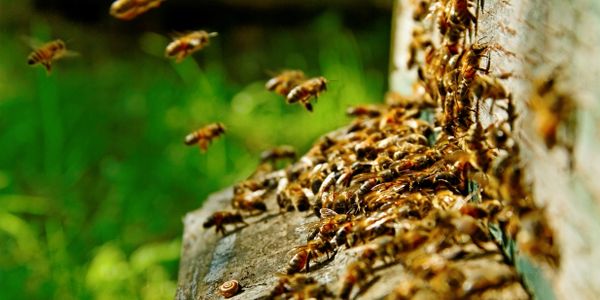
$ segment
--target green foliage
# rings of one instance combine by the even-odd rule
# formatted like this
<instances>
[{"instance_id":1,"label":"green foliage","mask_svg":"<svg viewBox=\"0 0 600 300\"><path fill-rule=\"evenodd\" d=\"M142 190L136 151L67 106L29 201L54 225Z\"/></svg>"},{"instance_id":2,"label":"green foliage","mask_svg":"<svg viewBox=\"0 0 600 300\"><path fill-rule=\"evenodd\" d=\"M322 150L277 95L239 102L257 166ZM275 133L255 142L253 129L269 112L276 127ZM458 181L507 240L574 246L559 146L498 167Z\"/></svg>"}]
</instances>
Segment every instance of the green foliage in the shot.
<instances>
[{"instance_id":1,"label":"green foliage","mask_svg":"<svg viewBox=\"0 0 600 300\"><path fill-rule=\"evenodd\" d=\"M383 97L390 25L383 21L360 31L347 30L336 12L329 12L296 28L276 29L272 28L244 29L221 34L202 52L178 65L163 58L163 49L168 41L165 35L149 32L128 36L85 25L70 23L55 16L34 14L27 2L0 0L0 100L0 277L0 289L5 299L165 299L174 296L182 229L181 218L185 213L198 207L209 194L248 176L256 165L260 151L279 144L291 144L304 152L318 136L349 122L342 112L347 105L379 101ZM298 105L288 107L282 99L263 90L269 71L275 72L285 68L300 68L310 75L323 75L331 80L328 92L321 96L312 115ZM30 68L25 63L30 49L20 40L23 35L43 40L62 38L82 56L58 61L49 77L42 68ZM183 145L182 138L191 130L213 121L226 123L228 134L214 143L206 154Z\"/></svg>"}]
</instances>

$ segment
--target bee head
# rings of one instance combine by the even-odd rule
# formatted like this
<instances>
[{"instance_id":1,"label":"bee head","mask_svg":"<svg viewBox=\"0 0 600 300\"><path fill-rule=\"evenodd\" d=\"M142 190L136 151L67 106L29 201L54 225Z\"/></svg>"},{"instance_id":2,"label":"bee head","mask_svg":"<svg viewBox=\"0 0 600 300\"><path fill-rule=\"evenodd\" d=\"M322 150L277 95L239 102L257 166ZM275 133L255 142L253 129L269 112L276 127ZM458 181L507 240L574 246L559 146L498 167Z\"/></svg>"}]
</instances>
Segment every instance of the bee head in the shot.
<instances>
[{"instance_id":1,"label":"bee head","mask_svg":"<svg viewBox=\"0 0 600 300\"><path fill-rule=\"evenodd\" d=\"M203 227L206 228L208 228L214 225L215 223L215 218L213 214L212 216L211 216L203 223Z\"/></svg>"}]
</instances>

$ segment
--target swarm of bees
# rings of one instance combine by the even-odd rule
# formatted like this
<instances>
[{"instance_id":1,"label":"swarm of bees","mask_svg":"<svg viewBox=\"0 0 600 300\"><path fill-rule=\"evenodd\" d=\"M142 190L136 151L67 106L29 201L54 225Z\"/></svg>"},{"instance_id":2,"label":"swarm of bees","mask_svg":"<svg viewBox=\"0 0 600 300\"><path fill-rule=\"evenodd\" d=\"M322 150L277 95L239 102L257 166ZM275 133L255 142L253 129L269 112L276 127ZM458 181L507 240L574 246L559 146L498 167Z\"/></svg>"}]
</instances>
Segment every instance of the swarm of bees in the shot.
<instances>
[{"instance_id":1,"label":"swarm of bees","mask_svg":"<svg viewBox=\"0 0 600 300\"><path fill-rule=\"evenodd\" d=\"M198 30L175 35L173 41L166 46L165 55L168 58L174 58L178 63L188 56L206 47L209 43L210 39L219 35L215 32L209 32L202 30ZM78 55L78 53L68 50L65 44L62 40L58 39L41 45L30 45L35 49L28 57L28 65L34 65L39 64L43 65L49 74L52 66L52 62L64 57ZM115 0L111 6L109 12L113 17L123 20L131 20L151 9L159 7L164 0ZM30 44L33 43L26 41Z\"/></svg>"},{"instance_id":2,"label":"swarm of bees","mask_svg":"<svg viewBox=\"0 0 600 300\"><path fill-rule=\"evenodd\" d=\"M355 298L369 288L381 270L400 263L412 278L394 288L386 299L429 298L478 298L491 289L522 283L511 263L514 253L507 253L491 233L492 228L500 228L506 240L515 241L523 252L554 267L560 265L560 255L554 243L553 232L542 210L535 206L529 186L525 183L518 143L511 136L517 116L512 96L501 83L506 76L490 73L491 52L500 48L486 43L472 42L477 34L477 18L483 7L483 0L415 0L413 18L416 23L409 46L408 68L417 68L419 78L411 96L388 93L385 105L351 107L346 114L355 118L346 128L324 136L300 159L296 161L296 152L291 146L281 146L262 152L257 170L245 180L234 186L230 210L214 212L203 224L204 228L215 227L216 233L227 234L226 225L249 225L243 218L268 212L267 195L274 195L280 215L296 211L318 217L318 221L305 223L299 230L306 234L306 242L288 249L286 265L281 266L278 282L265 297L271 299ZM573 109L573 100L554 90L554 80L536 83L536 93L529 103L538 113L536 125L549 149L560 142L557 131L559 124ZM313 112L312 100L326 90L328 81L323 77L308 78L300 70L286 70L266 82L265 88L284 97L289 104L298 103ZM179 36L166 47L165 56L179 61L205 47L216 33L194 31ZM312 266L328 264L340 251L354 251L359 253L348 265L336 284L324 284L309 276ZM109 11L116 18L129 20L161 4L163 0L116 0ZM28 57L29 65L42 64L50 73L52 61L70 54L63 41L57 40L43 45ZM184 140L185 145L197 145L205 152L213 140L226 132L223 123L212 123L187 135ZM481 121L482 108L485 104L502 109L505 115L484 126ZM477 269L482 259L491 267ZM530 298L524 292L515 298ZM278 162L288 162L279 170Z\"/></svg>"},{"instance_id":3,"label":"swarm of bees","mask_svg":"<svg viewBox=\"0 0 600 300\"><path fill-rule=\"evenodd\" d=\"M263 201L273 189L281 214L292 211L311 212L320 219L301 226L299 230L306 233L306 243L291 248L287 254L288 264L281 267L279 281L265 299L300 299L308 293L315 298L353 299L366 291L382 269L400 263L412 277L392 290L387 299L427 298L478 298L501 286L521 286L514 298L529 298L514 267L509 264L515 259L491 233L497 227L504 233L503 240L514 240L525 254L556 268L560 263L560 255L552 238L553 234L543 211L534 205L529 185L524 181L519 145L511 135L517 117L512 96L502 83L510 74L493 75L490 71L490 53L500 48L486 43L472 42L477 33L477 19L484 1L458 0L441 1L417 0L413 16L417 24L409 48L408 68L417 68L419 76L414 95L408 97L392 93L386 96L386 105L351 107L346 112L357 119L344 129L322 137L301 159L271 174L268 185L264 172L258 179L260 183L253 192L259 191ZM307 79L302 71L287 70L266 82L267 89L285 97L288 103L299 103L312 111L311 99L326 89L327 81L321 77ZM315 265L327 264L341 251L358 251L356 259L350 262L336 284L323 284L308 276ZM502 110L503 114L485 127L481 121L483 105ZM564 103L555 93L543 88L549 84L540 83L537 94ZM554 129L545 129L549 148L554 144ZM533 99L530 104L539 106L539 100ZM437 29L440 35L430 34ZM487 267L480 267L484 259ZM275 151L262 156L270 157Z\"/></svg>"}]
</instances>

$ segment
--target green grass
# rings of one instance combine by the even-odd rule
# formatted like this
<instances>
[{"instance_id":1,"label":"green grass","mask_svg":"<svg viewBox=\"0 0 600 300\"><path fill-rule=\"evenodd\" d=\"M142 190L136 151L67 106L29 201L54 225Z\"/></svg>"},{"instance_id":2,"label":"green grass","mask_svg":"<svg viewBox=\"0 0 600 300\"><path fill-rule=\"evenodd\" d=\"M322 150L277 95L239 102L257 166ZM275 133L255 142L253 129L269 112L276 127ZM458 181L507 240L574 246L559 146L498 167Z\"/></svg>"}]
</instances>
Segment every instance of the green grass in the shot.
<instances>
[{"instance_id":1,"label":"green grass","mask_svg":"<svg viewBox=\"0 0 600 300\"><path fill-rule=\"evenodd\" d=\"M379 101L383 97L390 25L382 21L360 31L349 31L335 12L328 12L300 27L283 29L259 28L253 41L243 40L243 30L219 35L206 50L177 65L161 56L167 40L162 33L141 32L136 36L128 36L66 21L58 17L33 13L26 2L0 0L0 97L0 274L0 291L5 299L171 299L175 293L182 227L181 219L186 212L198 208L207 195L248 176L256 165L260 151L279 144L290 144L304 152L318 136L349 122L342 112L347 105ZM284 68L300 68L310 75L322 75L332 80L328 91L321 96L312 115L297 105L288 107L282 99L263 90L269 72ZM43 40L62 37L72 49L81 53L80 57L58 61L49 77L41 67L31 68L25 64L29 49L20 36L30 36ZM191 130L213 121L222 121L229 131L202 155L196 147L185 147L181 140Z\"/></svg>"}]
</instances>

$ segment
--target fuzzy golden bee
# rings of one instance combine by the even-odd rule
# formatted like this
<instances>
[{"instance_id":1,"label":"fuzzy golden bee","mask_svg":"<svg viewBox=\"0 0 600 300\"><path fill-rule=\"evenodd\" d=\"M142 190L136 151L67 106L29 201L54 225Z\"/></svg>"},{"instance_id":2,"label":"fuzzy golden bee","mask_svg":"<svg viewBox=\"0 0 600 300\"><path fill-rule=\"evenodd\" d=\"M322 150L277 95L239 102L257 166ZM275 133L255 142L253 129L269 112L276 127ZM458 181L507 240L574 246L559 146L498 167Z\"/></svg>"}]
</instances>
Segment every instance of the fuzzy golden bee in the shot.
<instances>
[{"instance_id":1,"label":"fuzzy golden bee","mask_svg":"<svg viewBox=\"0 0 600 300\"><path fill-rule=\"evenodd\" d=\"M210 142L221 135L225 133L225 126L221 123L212 123L189 134L185 138L184 143L187 145L191 145L198 144L198 145L202 151L206 151Z\"/></svg>"},{"instance_id":2,"label":"fuzzy golden bee","mask_svg":"<svg viewBox=\"0 0 600 300\"><path fill-rule=\"evenodd\" d=\"M67 49L64 41L58 39L44 44L40 47L36 49L29 55L27 60L28 64L33 66L37 64L41 64L46 69L47 73L50 73L52 68L52 62L64 57L77 55L77 53Z\"/></svg>"},{"instance_id":3,"label":"fuzzy golden bee","mask_svg":"<svg viewBox=\"0 0 600 300\"><path fill-rule=\"evenodd\" d=\"M278 75L272 78L266 83L265 88L270 91L272 91L282 96L287 96L290 91L295 87L299 85L306 80L306 78L303 72L299 70L285 70Z\"/></svg>"},{"instance_id":4,"label":"fuzzy golden bee","mask_svg":"<svg viewBox=\"0 0 600 300\"><path fill-rule=\"evenodd\" d=\"M109 13L114 17L123 20L131 20L151 9L159 7L161 3L166 0L118 0L114 1L110 8Z\"/></svg>"},{"instance_id":5,"label":"fuzzy golden bee","mask_svg":"<svg viewBox=\"0 0 600 300\"><path fill-rule=\"evenodd\" d=\"M197 30L199 31L194 31L184 34L176 36L172 42L167 45L165 52L165 56L169 58L174 58L177 62L181 62L185 58L190 55L204 48L209 45L210 39L217 36L219 34L216 32L209 32L202 30Z\"/></svg>"},{"instance_id":6,"label":"fuzzy golden bee","mask_svg":"<svg viewBox=\"0 0 600 300\"><path fill-rule=\"evenodd\" d=\"M286 97L287 103L294 103L298 102L302 104L308 111L312 112L313 110L312 104L310 102L311 98L317 98L321 93L327 89L327 79L321 76L309 79L299 85L295 87L288 93Z\"/></svg>"}]
</instances>

